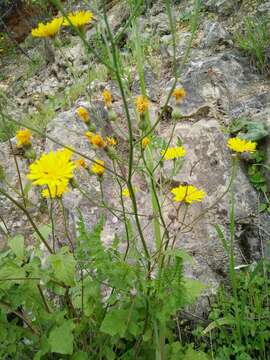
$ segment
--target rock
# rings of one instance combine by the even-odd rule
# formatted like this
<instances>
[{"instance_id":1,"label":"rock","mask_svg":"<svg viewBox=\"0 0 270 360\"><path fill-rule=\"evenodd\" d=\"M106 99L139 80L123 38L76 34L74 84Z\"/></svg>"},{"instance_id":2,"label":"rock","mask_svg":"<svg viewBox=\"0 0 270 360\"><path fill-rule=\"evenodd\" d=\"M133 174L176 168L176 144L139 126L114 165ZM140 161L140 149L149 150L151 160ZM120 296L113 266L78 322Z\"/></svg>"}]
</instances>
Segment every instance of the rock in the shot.
<instances>
[{"instance_id":1,"label":"rock","mask_svg":"<svg viewBox=\"0 0 270 360\"><path fill-rule=\"evenodd\" d=\"M188 216L185 216L185 225L181 225L185 210L180 208L178 223L175 230L177 246L186 250L193 256L199 266L193 270L197 278L215 283L222 276L226 277L228 270L228 260L214 227L217 223L228 234L230 206L230 196L228 189L231 175L232 157L226 145L226 138L222 132L219 123L213 119L206 120L202 119L193 125L187 122L176 124L174 139L181 138L187 151L186 159L183 166L177 175L172 178L176 184L188 183L206 191L206 199L201 203L189 205ZM245 259L241 256L242 248L250 246L254 250L249 254L250 258L260 252L261 245L258 237L253 236L258 230L256 226L258 220L257 195L239 164L237 175L234 184L236 235L235 251L238 264L244 263ZM164 173L170 178L172 164L165 161ZM239 240L242 233L249 226L253 232L246 231L246 240L244 244ZM167 126L162 131L164 138L169 139L171 128Z\"/></svg>"},{"instance_id":2,"label":"rock","mask_svg":"<svg viewBox=\"0 0 270 360\"><path fill-rule=\"evenodd\" d=\"M266 2L261 4L260 4L257 9L258 11L259 12L263 14L268 13L270 13L270 2Z\"/></svg>"},{"instance_id":3,"label":"rock","mask_svg":"<svg viewBox=\"0 0 270 360\"><path fill-rule=\"evenodd\" d=\"M221 15L229 15L235 10L237 10L239 3L240 5L240 0L203 0L203 3L207 9L214 11Z\"/></svg>"},{"instance_id":4,"label":"rock","mask_svg":"<svg viewBox=\"0 0 270 360\"><path fill-rule=\"evenodd\" d=\"M213 47L217 45L227 44L229 39L230 39L230 35L229 34L223 26L218 22L207 21L204 27L204 35L202 41L202 47L207 48Z\"/></svg>"},{"instance_id":5,"label":"rock","mask_svg":"<svg viewBox=\"0 0 270 360\"><path fill-rule=\"evenodd\" d=\"M160 13L155 16L151 17L150 22L154 32L156 32L160 35L168 35L171 33L167 14L162 12L163 13Z\"/></svg>"},{"instance_id":6,"label":"rock","mask_svg":"<svg viewBox=\"0 0 270 360\"><path fill-rule=\"evenodd\" d=\"M149 99L153 101L157 101L160 95L160 90L159 83L156 76L155 75L150 67L151 66L145 65L144 70L144 76L145 84L147 91L147 95ZM140 81L138 76L136 76L132 86L132 91L134 95L139 95L141 94Z\"/></svg>"}]
</instances>

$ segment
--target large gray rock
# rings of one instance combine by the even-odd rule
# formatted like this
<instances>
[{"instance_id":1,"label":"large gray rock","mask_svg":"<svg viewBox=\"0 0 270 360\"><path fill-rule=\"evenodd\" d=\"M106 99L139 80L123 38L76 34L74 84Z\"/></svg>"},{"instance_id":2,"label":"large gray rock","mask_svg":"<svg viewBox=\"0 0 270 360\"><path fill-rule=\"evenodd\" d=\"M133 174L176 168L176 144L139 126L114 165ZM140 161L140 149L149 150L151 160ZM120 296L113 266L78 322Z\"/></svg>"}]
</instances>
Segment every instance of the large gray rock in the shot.
<instances>
[{"instance_id":1,"label":"large gray rock","mask_svg":"<svg viewBox=\"0 0 270 360\"><path fill-rule=\"evenodd\" d=\"M204 48L208 48L213 47L218 45L227 44L230 38L230 35L226 29L218 22L207 21L205 25L203 30L204 34L202 41L202 45Z\"/></svg>"},{"instance_id":2,"label":"large gray rock","mask_svg":"<svg viewBox=\"0 0 270 360\"><path fill-rule=\"evenodd\" d=\"M177 124L174 138L180 137L187 151L186 159L182 168L174 178L175 182L179 184L186 182L206 191L206 199L201 203L193 204L189 207L188 214L185 218L184 225L181 224L184 214L184 208L180 209L179 216L176 221L176 236L178 246L185 249L196 258L199 268L193 270L213 283L221 276L227 275L228 260L214 227L217 223L228 235L230 207L230 194L228 190L232 169L232 157L226 145L226 138L222 132L219 124L215 119L204 120L204 119L192 124L185 122ZM252 234L249 242L249 234L246 233L245 243L238 241L243 230L248 226L258 233L256 226L258 220L257 193L251 185L242 169L239 163L238 170L234 185L236 236L235 250L238 264L245 263L246 259L241 254L248 253L247 249L253 248L253 253L249 253L248 260L259 257L261 246L258 235L256 245ZM169 175L173 164L165 161L165 173ZM171 128L163 129L163 137L169 139Z\"/></svg>"},{"instance_id":3,"label":"large gray rock","mask_svg":"<svg viewBox=\"0 0 270 360\"><path fill-rule=\"evenodd\" d=\"M230 15L235 9L236 11L238 7L241 1L242 0L203 0L203 4L207 7L205 8L215 11L220 14L223 15Z\"/></svg>"}]
</instances>

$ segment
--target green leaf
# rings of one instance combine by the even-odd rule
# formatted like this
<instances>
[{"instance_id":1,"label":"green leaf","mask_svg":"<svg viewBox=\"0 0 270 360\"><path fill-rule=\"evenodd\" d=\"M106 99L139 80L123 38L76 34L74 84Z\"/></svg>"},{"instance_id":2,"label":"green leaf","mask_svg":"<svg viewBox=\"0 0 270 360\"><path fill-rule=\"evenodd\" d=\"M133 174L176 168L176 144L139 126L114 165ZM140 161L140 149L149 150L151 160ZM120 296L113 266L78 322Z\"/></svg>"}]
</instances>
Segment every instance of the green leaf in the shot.
<instances>
[{"instance_id":1,"label":"green leaf","mask_svg":"<svg viewBox=\"0 0 270 360\"><path fill-rule=\"evenodd\" d=\"M186 290L185 294L188 304L191 304L195 302L197 298L201 295L202 291L206 288L206 285L197 280L192 279L188 278L185 278L185 290Z\"/></svg>"},{"instance_id":2,"label":"green leaf","mask_svg":"<svg viewBox=\"0 0 270 360\"><path fill-rule=\"evenodd\" d=\"M51 225L47 224L45 224L38 227L38 229L42 235L46 240L48 240L50 233L51 235L52 229ZM35 237L38 242L40 241L40 239L38 235L36 234L35 233Z\"/></svg>"},{"instance_id":3,"label":"green leaf","mask_svg":"<svg viewBox=\"0 0 270 360\"><path fill-rule=\"evenodd\" d=\"M206 354L202 352L198 352L191 348L189 348L185 354L183 358L183 360L209 360L209 358Z\"/></svg>"},{"instance_id":4,"label":"green leaf","mask_svg":"<svg viewBox=\"0 0 270 360\"><path fill-rule=\"evenodd\" d=\"M74 338L72 332L75 327L75 326L72 320L66 320L61 326L57 326L53 328L49 335L48 341L51 346L51 351L57 353L61 354L70 355L73 353L73 344Z\"/></svg>"},{"instance_id":5,"label":"green leaf","mask_svg":"<svg viewBox=\"0 0 270 360\"><path fill-rule=\"evenodd\" d=\"M118 335L122 337L123 337L126 331L128 323L127 322L129 310L119 309L112 309L105 317L101 325L101 326L100 330L103 332L108 334L112 336Z\"/></svg>"},{"instance_id":6,"label":"green leaf","mask_svg":"<svg viewBox=\"0 0 270 360\"><path fill-rule=\"evenodd\" d=\"M59 253L51 255L48 259L52 266L56 279L62 282L66 285L70 286L74 286L75 284L74 278L75 276L75 268L76 262L73 256L73 254L69 253L69 249L67 247L63 247L60 251Z\"/></svg>"},{"instance_id":7,"label":"green leaf","mask_svg":"<svg viewBox=\"0 0 270 360\"><path fill-rule=\"evenodd\" d=\"M76 354L74 354L71 358L71 360L87 360L89 359L87 353L82 351L78 351L80 352L76 352Z\"/></svg>"},{"instance_id":8,"label":"green leaf","mask_svg":"<svg viewBox=\"0 0 270 360\"><path fill-rule=\"evenodd\" d=\"M212 322L203 330L202 334L205 335L209 332L224 325L231 325L232 323L233 322L229 319L227 318L221 318Z\"/></svg>"},{"instance_id":9,"label":"green leaf","mask_svg":"<svg viewBox=\"0 0 270 360\"><path fill-rule=\"evenodd\" d=\"M16 256L20 259L23 259L24 257L24 237L21 235L17 235L10 239L9 240L9 245L12 250Z\"/></svg>"},{"instance_id":10,"label":"green leaf","mask_svg":"<svg viewBox=\"0 0 270 360\"><path fill-rule=\"evenodd\" d=\"M11 261L9 261L0 268L0 280L9 279L20 279L25 277L25 273L24 269L20 266ZM0 286L1 288L6 287L6 286L11 287L13 283L21 283L21 280L7 280L7 283L3 281L0 281Z\"/></svg>"}]
</instances>

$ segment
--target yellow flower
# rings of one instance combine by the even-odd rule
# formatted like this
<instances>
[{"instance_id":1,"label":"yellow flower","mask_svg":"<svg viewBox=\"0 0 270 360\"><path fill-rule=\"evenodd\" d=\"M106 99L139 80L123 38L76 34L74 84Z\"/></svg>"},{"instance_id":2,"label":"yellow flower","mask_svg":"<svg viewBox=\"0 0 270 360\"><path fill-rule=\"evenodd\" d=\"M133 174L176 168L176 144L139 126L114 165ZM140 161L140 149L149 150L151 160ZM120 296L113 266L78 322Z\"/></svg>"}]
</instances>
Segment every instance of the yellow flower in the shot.
<instances>
[{"instance_id":1,"label":"yellow flower","mask_svg":"<svg viewBox=\"0 0 270 360\"><path fill-rule=\"evenodd\" d=\"M128 188L127 187L122 190L122 195L125 197L129 198L130 197L130 193ZM135 188L133 188L134 193L136 193L138 190L136 186Z\"/></svg>"},{"instance_id":2,"label":"yellow flower","mask_svg":"<svg viewBox=\"0 0 270 360\"><path fill-rule=\"evenodd\" d=\"M78 11L75 13L69 13L67 16L70 21L74 27L78 27L79 28L84 26L89 23L90 23L93 18L93 13L90 11ZM63 23L64 26L70 26L70 24L68 20L66 18Z\"/></svg>"},{"instance_id":3,"label":"yellow flower","mask_svg":"<svg viewBox=\"0 0 270 360\"><path fill-rule=\"evenodd\" d=\"M52 191L54 187L63 187L68 184L69 180L73 177L73 172L75 165L70 159L72 155L72 151L65 149L60 149L55 152L51 151L46 154L42 154L40 158L30 165L30 171L27 177L32 181L34 185L48 185Z\"/></svg>"},{"instance_id":4,"label":"yellow flower","mask_svg":"<svg viewBox=\"0 0 270 360\"><path fill-rule=\"evenodd\" d=\"M104 102L107 107L111 107L112 101L112 96L109 90L105 89L102 94Z\"/></svg>"},{"instance_id":5,"label":"yellow flower","mask_svg":"<svg viewBox=\"0 0 270 360\"><path fill-rule=\"evenodd\" d=\"M44 24L43 23L39 23L37 28L33 29L32 30L32 36L35 37L52 37L56 35L58 33L63 22L63 17L57 17L59 18L55 18L51 21Z\"/></svg>"},{"instance_id":6,"label":"yellow flower","mask_svg":"<svg viewBox=\"0 0 270 360\"><path fill-rule=\"evenodd\" d=\"M87 165L84 159L85 158L80 158L74 161L76 166L78 167L76 168L85 168L86 170L87 166Z\"/></svg>"},{"instance_id":7,"label":"yellow flower","mask_svg":"<svg viewBox=\"0 0 270 360\"><path fill-rule=\"evenodd\" d=\"M179 146L177 147L171 147L166 150L162 150L161 153L165 160L170 160L178 158L183 157L185 156L186 152L185 148L183 146Z\"/></svg>"},{"instance_id":8,"label":"yellow flower","mask_svg":"<svg viewBox=\"0 0 270 360\"><path fill-rule=\"evenodd\" d=\"M186 92L185 92L184 88L176 88L173 92L173 94L171 94L175 97L175 101L178 102L180 102L183 98L184 97L186 96Z\"/></svg>"},{"instance_id":9,"label":"yellow flower","mask_svg":"<svg viewBox=\"0 0 270 360\"><path fill-rule=\"evenodd\" d=\"M106 145L106 144L101 135L97 133L98 134L94 134L90 132L87 132L86 135L91 143L93 145L100 148L104 148Z\"/></svg>"},{"instance_id":10,"label":"yellow flower","mask_svg":"<svg viewBox=\"0 0 270 360\"><path fill-rule=\"evenodd\" d=\"M42 196L46 198L50 198L61 197L65 192L69 191L68 186L68 182L64 182L57 186L49 186L49 189L47 188L43 190L42 191Z\"/></svg>"},{"instance_id":11,"label":"yellow flower","mask_svg":"<svg viewBox=\"0 0 270 360\"><path fill-rule=\"evenodd\" d=\"M21 147L26 145L30 145L31 143L31 132L27 129L22 129L16 132L17 146L17 147Z\"/></svg>"},{"instance_id":12,"label":"yellow flower","mask_svg":"<svg viewBox=\"0 0 270 360\"><path fill-rule=\"evenodd\" d=\"M92 166L91 168L92 172L98 175L98 176L102 176L104 174L105 170L104 165L104 161L100 160L95 160L95 162Z\"/></svg>"},{"instance_id":13,"label":"yellow flower","mask_svg":"<svg viewBox=\"0 0 270 360\"><path fill-rule=\"evenodd\" d=\"M76 113L85 123L89 123L90 119L89 113L87 109L83 107L78 107L76 111Z\"/></svg>"},{"instance_id":14,"label":"yellow flower","mask_svg":"<svg viewBox=\"0 0 270 360\"><path fill-rule=\"evenodd\" d=\"M144 137L142 140L142 148L144 149L149 145L151 141L148 137Z\"/></svg>"},{"instance_id":15,"label":"yellow flower","mask_svg":"<svg viewBox=\"0 0 270 360\"><path fill-rule=\"evenodd\" d=\"M141 95L139 96L137 96L136 101L136 106L138 113L142 114L146 112L148 108L148 99L145 97Z\"/></svg>"},{"instance_id":16,"label":"yellow flower","mask_svg":"<svg viewBox=\"0 0 270 360\"><path fill-rule=\"evenodd\" d=\"M237 137L233 138L230 138L227 143L227 146L232 150L236 152L242 153L243 152L249 152L251 153L256 151L256 149L257 143L255 142L244 140Z\"/></svg>"},{"instance_id":17,"label":"yellow flower","mask_svg":"<svg viewBox=\"0 0 270 360\"><path fill-rule=\"evenodd\" d=\"M170 191L175 195L174 200L174 201L179 202L184 202L188 204L190 204L196 201L198 202L202 201L206 194L204 190L200 190L195 187L191 185L181 185L179 186L174 188Z\"/></svg>"},{"instance_id":18,"label":"yellow flower","mask_svg":"<svg viewBox=\"0 0 270 360\"><path fill-rule=\"evenodd\" d=\"M106 141L108 146L112 146L113 147L117 145L117 141L112 137L106 137Z\"/></svg>"}]
</instances>

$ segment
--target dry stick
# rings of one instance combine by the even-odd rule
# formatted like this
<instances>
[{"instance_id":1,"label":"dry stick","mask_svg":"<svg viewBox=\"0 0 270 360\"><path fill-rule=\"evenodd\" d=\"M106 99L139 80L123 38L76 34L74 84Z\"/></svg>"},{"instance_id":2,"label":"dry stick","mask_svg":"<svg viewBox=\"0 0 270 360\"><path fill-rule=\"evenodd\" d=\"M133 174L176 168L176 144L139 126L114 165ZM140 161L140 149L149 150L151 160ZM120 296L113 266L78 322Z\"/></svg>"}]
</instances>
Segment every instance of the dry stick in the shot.
<instances>
[{"instance_id":1,"label":"dry stick","mask_svg":"<svg viewBox=\"0 0 270 360\"><path fill-rule=\"evenodd\" d=\"M20 209L24 212L31 224L37 234L42 242L50 253L53 254L53 251L46 240L43 236L34 222L31 217L27 210L17 201L2 189L0 187L0 193L2 194L12 202Z\"/></svg>"}]
</instances>

